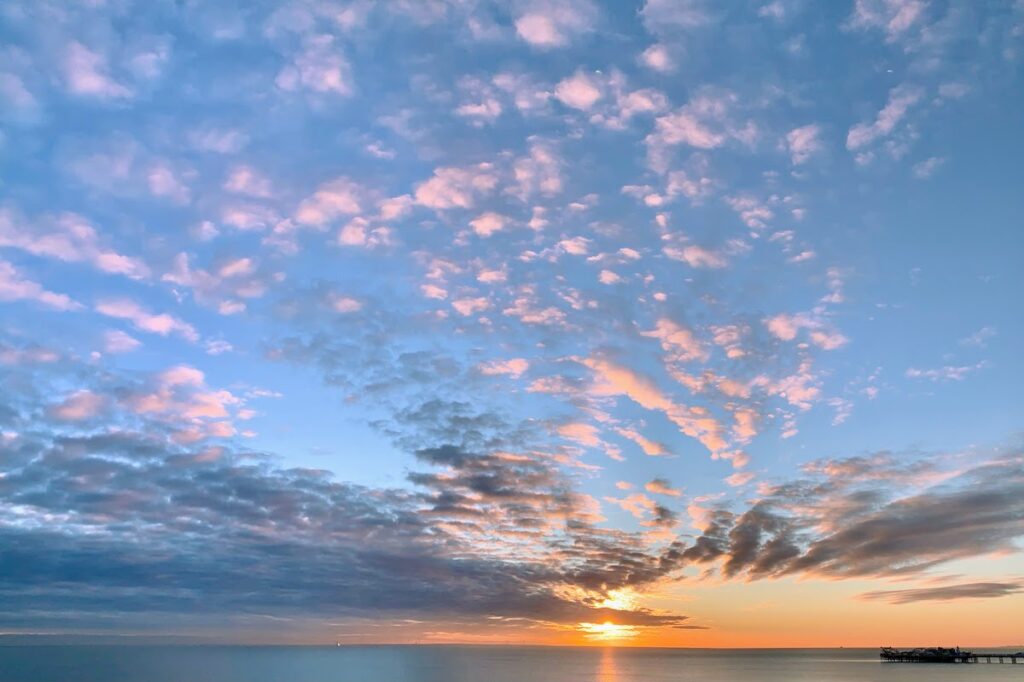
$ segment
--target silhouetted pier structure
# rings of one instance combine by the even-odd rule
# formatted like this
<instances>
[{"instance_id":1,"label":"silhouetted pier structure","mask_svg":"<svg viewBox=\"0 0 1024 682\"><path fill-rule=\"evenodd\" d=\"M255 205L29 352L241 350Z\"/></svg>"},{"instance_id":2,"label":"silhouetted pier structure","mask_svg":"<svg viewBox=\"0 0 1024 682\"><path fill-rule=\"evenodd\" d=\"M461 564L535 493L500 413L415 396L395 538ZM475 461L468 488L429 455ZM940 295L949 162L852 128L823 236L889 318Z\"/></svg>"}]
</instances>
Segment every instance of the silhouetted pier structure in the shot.
<instances>
[{"instance_id":1,"label":"silhouetted pier structure","mask_svg":"<svg viewBox=\"0 0 1024 682\"><path fill-rule=\"evenodd\" d=\"M939 647L906 649L902 650L889 647L882 647L879 655L884 662L917 663L978 663L983 661L989 663L995 662L1017 664L1019 659L1024 664L1024 651L1016 652L989 653L966 651L959 648L945 648Z\"/></svg>"}]
</instances>

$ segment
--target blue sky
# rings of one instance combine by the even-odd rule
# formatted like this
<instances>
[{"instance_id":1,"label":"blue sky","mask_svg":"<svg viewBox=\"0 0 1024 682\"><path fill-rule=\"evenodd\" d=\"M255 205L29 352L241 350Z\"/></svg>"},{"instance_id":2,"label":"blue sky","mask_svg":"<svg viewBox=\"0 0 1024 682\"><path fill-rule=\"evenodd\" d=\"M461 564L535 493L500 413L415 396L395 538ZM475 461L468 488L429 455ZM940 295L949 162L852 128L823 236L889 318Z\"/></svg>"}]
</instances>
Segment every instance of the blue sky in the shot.
<instances>
[{"instance_id":1,"label":"blue sky","mask_svg":"<svg viewBox=\"0 0 1024 682\"><path fill-rule=\"evenodd\" d=\"M534 617L523 594L441 613L442 598L377 605L345 601L307 617L531 618L540 629L589 618L612 590L630 590L625 637L679 625L685 617L656 602L688 581L835 576L842 531L859 523L906 520L900 509L960 495L972 486L1020 484L1022 229L1022 3L907 0L601 3L585 0L216 3L10 2L0 9L0 453L0 525L25 546L25 567L58 535L78 561L58 570L30 615L5 614L11 628L52 626L61 585L139 568L130 547L158 547L178 532L196 541L166 558L177 587L214 593L214 615L198 616L142 573L81 605L82 627L139 628L126 612L175 612L186 630L249 613L287 613L288 603L246 604L228 588L229 571L196 564L202 547L297 523L312 541L344 555L357 532L302 496L380 506L387 537L362 536L359 546L391 550L407 531L440 564L473 557L480 570L554 571L526 591L551 597ZM952 532L910 556L848 560L858 579L904 579L944 603L957 580L986 579L1005 603L1019 590L1020 502L982 530L989 547ZM602 583L569 570L563 543L581 543L579 523L589 540L640 553L658 571L626 571L592 547L582 560L606 577ZM311 577L306 596L352 591L353 575ZM959 578L943 565L1002 551ZM176 524L161 520L144 500L158 488ZM29 605L31 588L15 571L3 581ZM817 476L820 507L792 496ZM95 557L80 544L100 535L112 544ZM132 604L123 591L145 588L153 603ZM741 543L743 524L757 519L752 548ZM262 544L270 574L287 569ZM261 521L228 512L243 500Z\"/></svg>"}]
</instances>

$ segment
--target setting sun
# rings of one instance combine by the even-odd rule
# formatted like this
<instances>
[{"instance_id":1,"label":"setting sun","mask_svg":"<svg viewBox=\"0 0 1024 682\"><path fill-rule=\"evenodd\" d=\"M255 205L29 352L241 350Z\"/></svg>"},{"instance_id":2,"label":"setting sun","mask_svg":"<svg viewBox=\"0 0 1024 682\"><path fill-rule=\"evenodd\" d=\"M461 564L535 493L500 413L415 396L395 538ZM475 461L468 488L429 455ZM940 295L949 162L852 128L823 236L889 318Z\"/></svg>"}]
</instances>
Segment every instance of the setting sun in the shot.
<instances>
[{"instance_id":1,"label":"setting sun","mask_svg":"<svg viewBox=\"0 0 1024 682\"><path fill-rule=\"evenodd\" d=\"M597 624L593 623L580 623L579 628L588 640L593 640L608 641L630 639L635 637L639 634L639 630L635 626L615 624L607 620L606 622Z\"/></svg>"}]
</instances>

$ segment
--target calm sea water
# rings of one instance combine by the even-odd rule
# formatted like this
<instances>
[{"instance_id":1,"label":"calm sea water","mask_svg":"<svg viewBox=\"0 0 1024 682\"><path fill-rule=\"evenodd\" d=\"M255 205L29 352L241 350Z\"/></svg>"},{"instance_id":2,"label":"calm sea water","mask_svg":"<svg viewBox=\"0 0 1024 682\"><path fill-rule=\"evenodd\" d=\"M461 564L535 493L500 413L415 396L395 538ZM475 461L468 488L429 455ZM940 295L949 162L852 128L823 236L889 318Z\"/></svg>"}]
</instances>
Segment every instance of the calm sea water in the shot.
<instances>
[{"instance_id":1,"label":"calm sea water","mask_svg":"<svg viewBox=\"0 0 1024 682\"><path fill-rule=\"evenodd\" d=\"M882 664L875 649L795 650L711 650L447 646L287 647L99 646L0 646L0 681L5 682L572 682L655 682L659 681L690 682L811 682L896 682L961 680L1024 682L1024 665Z\"/></svg>"}]
</instances>

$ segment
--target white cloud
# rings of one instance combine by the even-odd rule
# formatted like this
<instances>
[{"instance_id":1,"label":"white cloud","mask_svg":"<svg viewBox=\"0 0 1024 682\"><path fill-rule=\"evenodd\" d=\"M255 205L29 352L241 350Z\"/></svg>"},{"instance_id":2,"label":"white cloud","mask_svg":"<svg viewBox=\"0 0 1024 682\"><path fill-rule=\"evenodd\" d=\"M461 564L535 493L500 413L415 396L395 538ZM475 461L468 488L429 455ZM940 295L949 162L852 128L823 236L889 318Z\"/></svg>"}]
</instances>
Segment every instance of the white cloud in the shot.
<instances>
[{"instance_id":1,"label":"white cloud","mask_svg":"<svg viewBox=\"0 0 1024 682\"><path fill-rule=\"evenodd\" d=\"M918 179L926 179L930 177L945 163L946 159L942 157L931 157L914 165L912 169L914 177Z\"/></svg>"},{"instance_id":2,"label":"white cloud","mask_svg":"<svg viewBox=\"0 0 1024 682\"><path fill-rule=\"evenodd\" d=\"M990 326L984 326L977 331L959 341L960 345L982 348L986 347L989 341L997 335L997 328Z\"/></svg>"},{"instance_id":3,"label":"white cloud","mask_svg":"<svg viewBox=\"0 0 1024 682\"><path fill-rule=\"evenodd\" d=\"M905 373L908 378L916 378L929 380L934 382L943 381L962 381L970 374L980 369L988 367L986 360L973 365L955 366L948 365L937 368L927 369L923 369L911 367Z\"/></svg>"}]
</instances>

